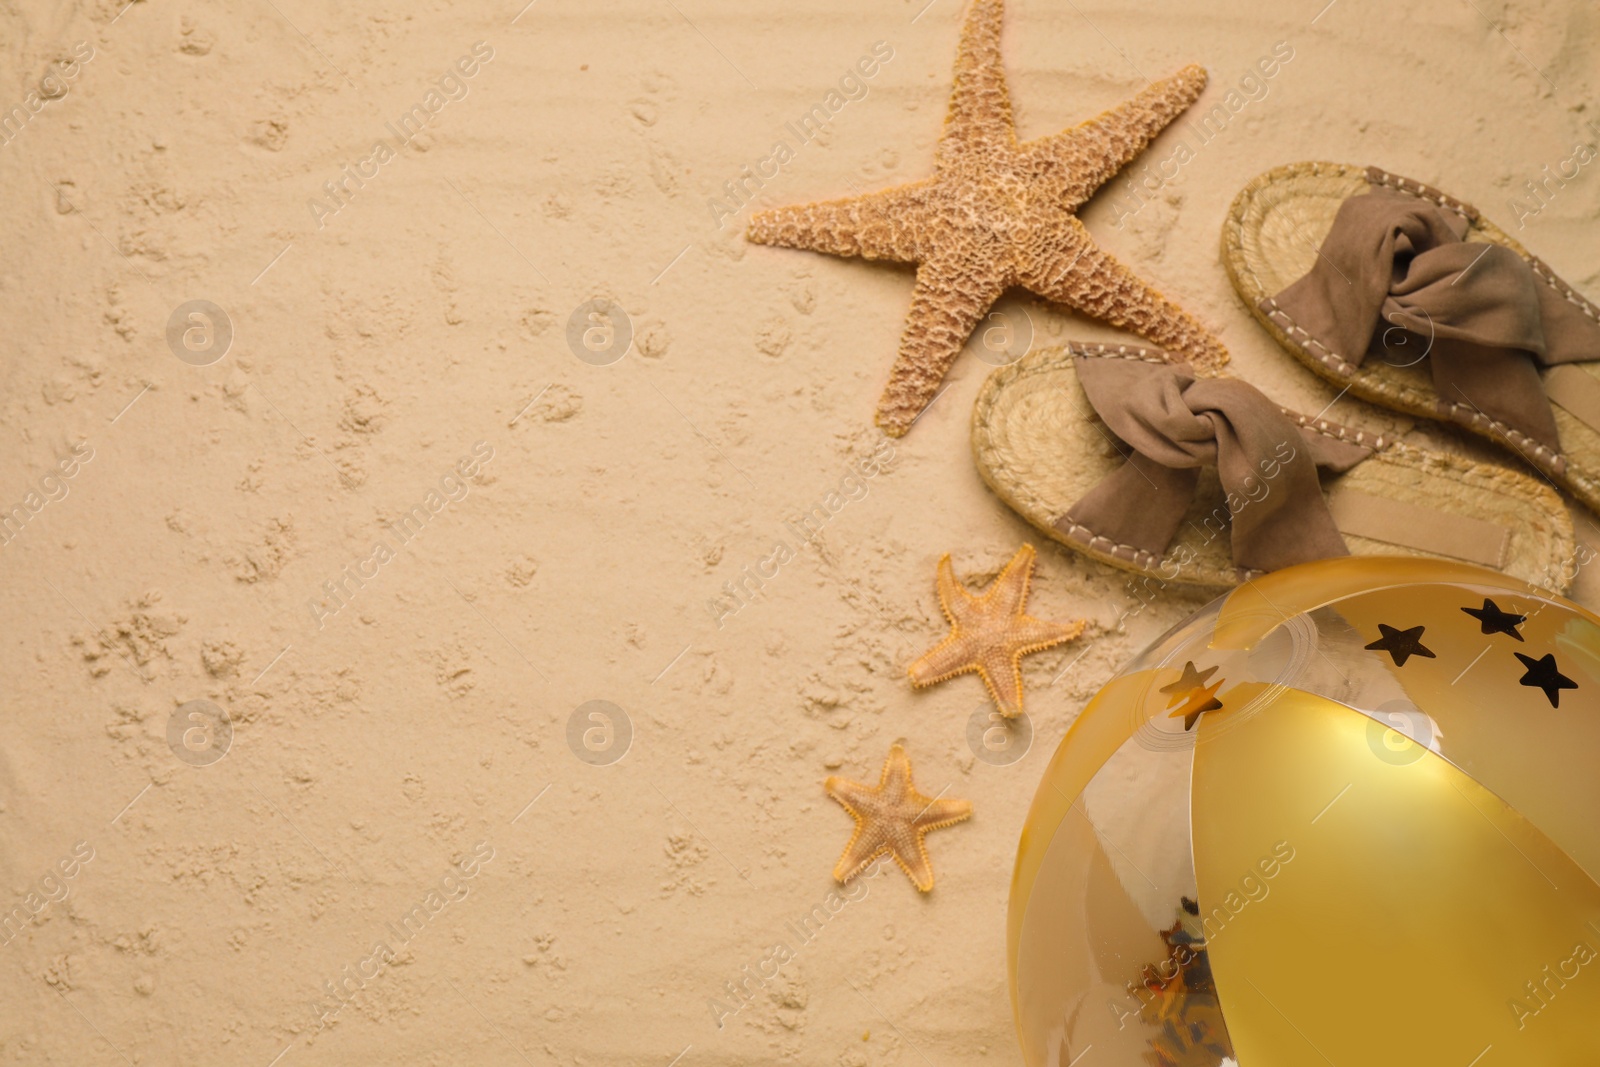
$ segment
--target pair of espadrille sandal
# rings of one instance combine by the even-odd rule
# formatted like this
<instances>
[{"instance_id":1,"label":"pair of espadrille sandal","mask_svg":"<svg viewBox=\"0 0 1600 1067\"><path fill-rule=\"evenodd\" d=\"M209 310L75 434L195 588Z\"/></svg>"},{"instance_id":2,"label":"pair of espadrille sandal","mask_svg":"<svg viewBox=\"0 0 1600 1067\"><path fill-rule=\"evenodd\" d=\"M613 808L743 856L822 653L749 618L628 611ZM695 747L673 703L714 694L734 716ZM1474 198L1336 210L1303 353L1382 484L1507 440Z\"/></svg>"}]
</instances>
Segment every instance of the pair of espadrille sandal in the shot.
<instances>
[{"instance_id":1,"label":"pair of espadrille sandal","mask_svg":"<svg viewBox=\"0 0 1600 1067\"><path fill-rule=\"evenodd\" d=\"M1082 344L1032 353L991 375L974 408L972 441L979 472L997 494L1043 533L1090 557L1169 582L1223 587L1284 566L1344 554L1431 557L1475 562L1547 588L1565 590L1576 570L1574 528L1556 486L1600 513L1600 310L1466 202L1379 169L1304 162L1274 169L1251 182L1236 198L1223 229L1223 252L1230 278L1246 305L1286 351L1354 397L1415 416L1456 423L1518 456L1521 469L1495 466L1290 412L1239 379L1198 377L1180 354L1134 346Z\"/></svg>"}]
</instances>

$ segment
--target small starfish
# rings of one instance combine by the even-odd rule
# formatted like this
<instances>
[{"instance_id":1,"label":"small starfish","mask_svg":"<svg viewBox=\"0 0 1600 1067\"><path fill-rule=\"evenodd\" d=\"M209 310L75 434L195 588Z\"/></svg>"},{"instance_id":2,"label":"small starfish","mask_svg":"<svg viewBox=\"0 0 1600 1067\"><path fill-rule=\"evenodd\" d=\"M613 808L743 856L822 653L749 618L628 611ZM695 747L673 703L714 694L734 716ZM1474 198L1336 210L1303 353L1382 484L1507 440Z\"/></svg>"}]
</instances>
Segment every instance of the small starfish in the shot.
<instances>
[{"instance_id":1,"label":"small starfish","mask_svg":"<svg viewBox=\"0 0 1600 1067\"><path fill-rule=\"evenodd\" d=\"M1492 599L1484 598L1483 608L1461 608L1463 612L1477 619L1481 625L1481 634L1488 635L1499 633L1508 635L1519 641L1524 640L1518 629L1526 620L1526 615L1503 611Z\"/></svg>"},{"instance_id":2,"label":"small starfish","mask_svg":"<svg viewBox=\"0 0 1600 1067\"><path fill-rule=\"evenodd\" d=\"M1024 613L1036 553L1031 544L1023 544L984 594L974 597L955 579L949 553L941 558L937 573L937 589L942 609L952 628L949 636L907 668L912 683L920 689L963 673L978 672L1001 714L1010 719L1022 712L1023 690L1020 657L1074 639L1084 630L1084 621L1065 624L1042 621Z\"/></svg>"},{"instance_id":3,"label":"small starfish","mask_svg":"<svg viewBox=\"0 0 1600 1067\"><path fill-rule=\"evenodd\" d=\"M1000 52L1002 0L974 0L961 35L944 131L937 146L934 177L864 195L768 210L754 214L746 237L750 242L918 265L914 293L890 379L878 405L876 421L890 436L902 436L930 402L976 324L1008 287L1021 286L1042 297L1132 331L1208 370L1227 362L1226 350L1203 326L1095 245L1075 212L1202 93L1208 78L1196 64L1149 86L1123 104L1066 131L1024 143L1018 142Z\"/></svg>"},{"instance_id":4,"label":"small starfish","mask_svg":"<svg viewBox=\"0 0 1600 1067\"><path fill-rule=\"evenodd\" d=\"M925 833L969 819L972 809L969 801L926 797L913 787L911 764L901 743L893 743L876 788L832 775L824 783L826 791L852 815L857 826L832 874L839 883L845 883L882 855L888 853L907 874L921 893L930 891L935 881L924 840Z\"/></svg>"},{"instance_id":5,"label":"small starfish","mask_svg":"<svg viewBox=\"0 0 1600 1067\"><path fill-rule=\"evenodd\" d=\"M1577 683L1559 671L1553 654L1547 654L1538 659L1519 653L1513 653L1526 669L1526 673L1519 681L1521 685L1542 689L1553 708L1559 708L1559 694L1562 689L1578 689Z\"/></svg>"},{"instance_id":6,"label":"small starfish","mask_svg":"<svg viewBox=\"0 0 1600 1067\"><path fill-rule=\"evenodd\" d=\"M1402 630L1386 624L1379 623L1380 638L1364 646L1366 650L1378 650L1388 652L1397 667L1403 667L1409 658L1414 655L1425 658L1437 658L1434 652L1423 645L1420 640L1426 626L1417 626Z\"/></svg>"}]
</instances>

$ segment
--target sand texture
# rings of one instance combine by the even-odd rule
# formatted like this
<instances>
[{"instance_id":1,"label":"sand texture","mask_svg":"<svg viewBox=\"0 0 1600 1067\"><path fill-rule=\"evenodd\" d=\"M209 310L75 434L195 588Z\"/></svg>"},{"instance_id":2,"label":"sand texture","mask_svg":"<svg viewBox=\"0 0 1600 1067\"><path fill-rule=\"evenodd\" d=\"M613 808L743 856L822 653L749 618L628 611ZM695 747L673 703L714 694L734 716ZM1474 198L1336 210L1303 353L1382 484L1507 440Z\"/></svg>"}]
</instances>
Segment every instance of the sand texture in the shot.
<instances>
[{"instance_id":1,"label":"sand texture","mask_svg":"<svg viewBox=\"0 0 1600 1067\"><path fill-rule=\"evenodd\" d=\"M746 243L752 212L900 186L932 175L964 10L954 0L768 5L689 0L316 4L17 0L0 6L0 520L4 740L0 744L0 1060L8 1064L449 1065L910 1067L1017 1063L1003 961L1006 903L1017 836L1044 763L1087 698L1135 651L1209 598L1175 589L1144 605L1118 573L1041 538L984 488L968 446L971 405L988 371L1030 346L1131 336L1014 290L979 325L911 434L891 441L872 423L914 290L910 267ZM1591 161L1600 11L1580 3L1289 4L1008 2L1001 46L1018 138L1032 141L1117 105L1192 62L1210 74L1201 98L1077 213L1096 245L1184 309L1232 353L1229 368L1295 411L1320 412L1337 392L1280 351L1235 298L1217 252L1227 205L1251 176L1297 158L1377 164L1466 198L1590 296L1600 293L1600 166ZM1023 660L1032 749L1010 764L981 749L993 704L975 674L914 691L905 668L948 633L933 582L940 557L976 592L1029 540L1040 550L1027 610L1041 619L1089 621L1081 638ZM830 878L853 822L822 788L829 775L872 784L901 737L922 793L971 801L972 818L927 837L937 885L925 895L888 862L840 887ZM1499 449L1344 398L1327 418L1499 463Z\"/></svg>"}]
</instances>

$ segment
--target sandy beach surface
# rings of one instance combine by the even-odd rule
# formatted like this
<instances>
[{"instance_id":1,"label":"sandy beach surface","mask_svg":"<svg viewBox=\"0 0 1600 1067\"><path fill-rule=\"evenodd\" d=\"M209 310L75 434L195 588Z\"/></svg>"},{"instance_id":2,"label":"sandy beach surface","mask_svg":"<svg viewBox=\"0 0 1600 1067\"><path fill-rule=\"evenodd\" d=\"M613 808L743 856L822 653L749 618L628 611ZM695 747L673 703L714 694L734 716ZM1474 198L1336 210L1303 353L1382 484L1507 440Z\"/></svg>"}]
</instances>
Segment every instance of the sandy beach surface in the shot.
<instances>
[{"instance_id":1,"label":"sandy beach surface","mask_svg":"<svg viewBox=\"0 0 1600 1067\"><path fill-rule=\"evenodd\" d=\"M12 0L1 9L0 511L19 514L0 545L5 739L0 745L0 1060L36 1064L185 1064L888 1065L1016 1063L1002 934L1015 843L1042 767L1086 699L1137 649L1211 597L1173 590L1144 607L1120 575L1037 536L987 491L970 462L968 413L994 356L974 341L911 434L892 443L871 425L912 289L909 270L744 243L750 210L880 188L930 174L963 10L956 0L750 6L707 0L319 4ZM1082 212L1098 242L1199 317L1233 352L1232 369L1287 405L1502 463L1500 453L1341 397L1277 350L1234 297L1218 257L1220 224L1237 189L1267 167L1304 158L1380 165L1473 202L1591 296L1600 292L1594 6L1434 0L1412 5L1010 1L1003 45L1020 135L1034 138L1087 118L1192 61L1211 72L1205 97ZM1026 661L1032 749L1012 764L978 758L988 699L975 676L913 691L904 668L945 634L933 584L941 554L976 588L1027 540L1041 551L1030 608L1042 618L1090 620L1084 638ZM894 867L840 889L830 877L852 823L821 787L830 773L873 782L894 739L904 737L922 791L972 800L974 818L928 838L938 885L925 897ZM997 307L1035 345L1120 336L1019 292Z\"/></svg>"}]
</instances>

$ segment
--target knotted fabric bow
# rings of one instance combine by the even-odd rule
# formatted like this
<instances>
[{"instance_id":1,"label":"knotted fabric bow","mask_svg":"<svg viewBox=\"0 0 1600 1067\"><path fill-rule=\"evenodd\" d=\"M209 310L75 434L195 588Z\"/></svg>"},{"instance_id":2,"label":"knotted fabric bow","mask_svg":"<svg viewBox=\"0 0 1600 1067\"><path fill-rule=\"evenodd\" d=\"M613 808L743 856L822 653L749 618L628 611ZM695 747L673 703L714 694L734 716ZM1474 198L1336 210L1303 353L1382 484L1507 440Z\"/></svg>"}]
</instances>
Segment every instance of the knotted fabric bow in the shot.
<instances>
[{"instance_id":1,"label":"knotted fabric bow","mask_svg":"<svg viewBox=\"0 0 1600 1067\"><path fill-rule=\"evenodd\" d=\"M1231 502L1233 561L1244 570L1271 570L1301 562L1349 554L1322 494L1316 468L1345 471L1370 454L1369 448L1303 429L1252 385L1233 379L1197 379L1187 364L1079 356L1074 365L1087 398L1122 447L1131 450L1125 462L1079 500L1058 525L1076 524L1092 533L1159 556L1166 551L1194 501L1201 466L1214 465Z\"/></svg>"},{"instance_id":2,"label":"knotted fabric bow","mask_svg":"<svg viewBox=\"0 0 1600 1067\"><path fill-rule=\"evenodd\" d=\"M1470 220L1413 196L1378 188L1344 201L1309 273L1267 302L1350 365L1359 366L1370 354L1404 367L1428 355L1443 417L1470 422L1478 412L1526 436L1558 456L1560 449L1554 417L1538 368L1600 358L1600 325L1553 285L1537 276L1533 265L1513 249L1497 244L1464 241ZM1382 321L1416 336L1395 345L1402 337L1375 336Z\"/></svg>"}]
</instances>

